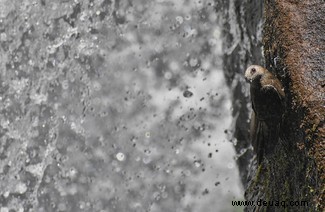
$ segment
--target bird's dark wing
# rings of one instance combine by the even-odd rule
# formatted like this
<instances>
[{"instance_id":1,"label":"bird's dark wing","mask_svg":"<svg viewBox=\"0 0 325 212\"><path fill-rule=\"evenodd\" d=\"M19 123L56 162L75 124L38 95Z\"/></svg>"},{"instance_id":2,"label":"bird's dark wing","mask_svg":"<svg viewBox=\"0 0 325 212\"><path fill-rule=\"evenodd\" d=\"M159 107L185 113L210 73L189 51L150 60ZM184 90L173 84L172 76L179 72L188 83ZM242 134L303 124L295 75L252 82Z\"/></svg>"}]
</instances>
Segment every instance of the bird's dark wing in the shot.
<instances>
[{"instance_id":1,"label":"bird's dark wing","mask_svg":"<svg viewBox=\"0 0 325 212\"><path fill-rule=\"evenodd\" d=\"M265 85L258 89L254 90L252 102L253 104L253 109L255 113L255 117L252 133L252 143L256 153L259 164L262 160L262 158L272 154L278 141L279 135L280 125L282 120L282 116L284 112L284 98L283 91L279 91L275 86L271 85Z\"/></svg>"},{"instance_id":2,"label":"bird's dark wing","mask_svg":"<svg viewBox=\"0 0 325 212\"><path fill-rule=\"evenodd\" d=\"M281 88L276 88L276 86L270 85L263 85L261 91L263 92L267 95L265 96L269 96L273 99L280 99L278 100L282 101L284 97L282 96L283 94L282 95L279 89Z\"/></svg>"},{"instance_id":3,"label":"bird's dark wing","mask_svg":"<svg viewBox=\"0 0 325 212\"><path fill-rule=\"evenodd\" d=\"M263 120L264 120L269 124L273 124L271 123L277 124L281 121L283 113L284 113L284 98L275 86L271 85L265 85L261 87L260 92L258 95L258 99L255 100L255 105L254 103L255 111L256 112L257 112L258 119Z\"/></svg>"}]
</instances>

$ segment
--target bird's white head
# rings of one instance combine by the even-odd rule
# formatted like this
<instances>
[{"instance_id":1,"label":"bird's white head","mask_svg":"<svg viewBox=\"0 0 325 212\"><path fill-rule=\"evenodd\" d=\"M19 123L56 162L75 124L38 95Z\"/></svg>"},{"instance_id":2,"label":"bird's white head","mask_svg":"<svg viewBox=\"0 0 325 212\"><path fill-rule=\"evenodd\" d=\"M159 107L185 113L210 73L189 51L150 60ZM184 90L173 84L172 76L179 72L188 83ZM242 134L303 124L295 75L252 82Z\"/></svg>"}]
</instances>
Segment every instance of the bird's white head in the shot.
<instances>
[{"instance_id":1,"label":"bird's white head","mask_svg":"<svg viewBox=\"0 0 325 212\"><path fill-rule=\"evenodd\" d=\"M256 65L252 65L248 67L245 72L245 79L249 81L250 83L255 79L257 79L257 77L261 77L265 72L265 69L263 67Z\"/></svg>"}]
</instances>

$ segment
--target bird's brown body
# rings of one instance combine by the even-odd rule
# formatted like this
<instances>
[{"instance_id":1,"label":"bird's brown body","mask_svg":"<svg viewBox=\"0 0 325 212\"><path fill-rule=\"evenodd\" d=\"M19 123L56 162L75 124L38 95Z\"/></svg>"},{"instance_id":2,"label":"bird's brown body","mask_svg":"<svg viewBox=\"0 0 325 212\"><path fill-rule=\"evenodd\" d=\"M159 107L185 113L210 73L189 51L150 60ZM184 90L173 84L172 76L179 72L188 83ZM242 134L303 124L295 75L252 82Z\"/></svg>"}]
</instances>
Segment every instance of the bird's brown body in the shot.
<instances>
[{"instance_id":1,"label":"bird's brown body","mask_svg":"<svg viewBox=\"0 0 325 212\"><path fill-rule=\"evenodd\" d=\"M266 156L273 152L275 147L278 142L280 129L283 116L285 109L285 94L281 82L269 71L261 66L253 65L248 68L245 72L245 78L251 83L250 90L253 111L251 119L251 134L252 144L257 156L258 163L262 162L264 156Z\"/></svg>"}]
</instances>

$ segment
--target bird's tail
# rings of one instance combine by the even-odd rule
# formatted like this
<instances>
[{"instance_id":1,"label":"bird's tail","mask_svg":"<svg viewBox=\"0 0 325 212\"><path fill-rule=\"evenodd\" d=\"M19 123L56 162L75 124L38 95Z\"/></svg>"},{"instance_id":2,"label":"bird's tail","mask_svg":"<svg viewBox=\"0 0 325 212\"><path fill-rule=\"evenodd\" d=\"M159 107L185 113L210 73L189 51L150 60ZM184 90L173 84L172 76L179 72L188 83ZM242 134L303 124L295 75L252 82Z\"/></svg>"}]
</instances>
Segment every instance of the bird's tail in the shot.
<instances>
[{"instance_id":1,"label":"bird's tail","mask_svg":"<svg viewBox=\"0 0 325 212\"><path fill-rule=\"evenodd\" d=\"M258 121L257 126L255 141L256 145L256 151L258 164L260 164L265 156L267 158L273 154L276 146L278 142L279 136L280 126L278 123L277 125L273 124L268 124L267 125L265 121Z\"/></svg>"}]
</instances>

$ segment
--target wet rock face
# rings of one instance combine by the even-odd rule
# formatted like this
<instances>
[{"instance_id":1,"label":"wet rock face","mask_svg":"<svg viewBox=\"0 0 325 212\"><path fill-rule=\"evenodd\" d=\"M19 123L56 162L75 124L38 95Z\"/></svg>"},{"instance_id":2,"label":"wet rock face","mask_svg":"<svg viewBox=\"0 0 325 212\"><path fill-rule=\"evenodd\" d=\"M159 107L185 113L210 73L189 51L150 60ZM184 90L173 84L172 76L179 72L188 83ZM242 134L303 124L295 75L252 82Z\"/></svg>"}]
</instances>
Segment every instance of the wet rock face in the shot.
<instances>
[{"instance_id":1,"label":"wet rock face","mask_svg":"<svg viewBox=\"0 0 325 212\"><path fill-rule=\"evenodd\" d=\"M223 32L224 39L223 44L223 52L224 50L223 63L224 71L228 85L232 87L233 101L233 111L232 113L235 119L235 123L233 135L235 140L235 148L238 155L238 163L241 175L242 182L246 186L248 182L248 176L249 168L253 154L251 147L249 133L249 124L251 105L250 107L249 87L244 78L244 72L249 65L256 64L263 65L262 48L262 33L263 21L262 17L263 7L263 1L244 1L236 0L225 2L223 12L224 13Z\"/></svg>"},{"instance_id":2,"label":"wet rock face","mask_svg":"<svg viewBox=\"0 0 325 212\"><path fill-rule=\"evenodd\" d=\"M0 6L0 197L0 211L171 211L200 211L230 210L232 206L223 204L233 198L242 198L232 146L224 132L231 125L230 94L222 70L220 26L220 14L215 13L216 6L213 2L161 1L86 1L16 1L2 0Z\"/></svg>"}]
</instances>

